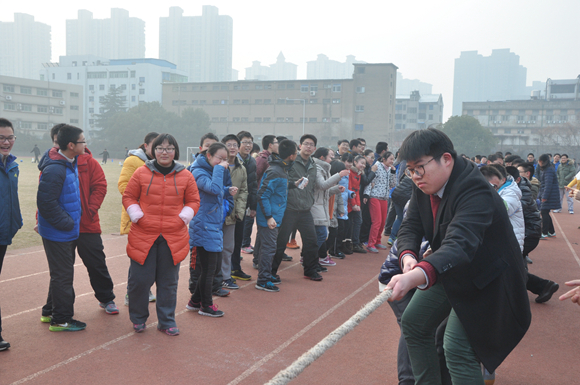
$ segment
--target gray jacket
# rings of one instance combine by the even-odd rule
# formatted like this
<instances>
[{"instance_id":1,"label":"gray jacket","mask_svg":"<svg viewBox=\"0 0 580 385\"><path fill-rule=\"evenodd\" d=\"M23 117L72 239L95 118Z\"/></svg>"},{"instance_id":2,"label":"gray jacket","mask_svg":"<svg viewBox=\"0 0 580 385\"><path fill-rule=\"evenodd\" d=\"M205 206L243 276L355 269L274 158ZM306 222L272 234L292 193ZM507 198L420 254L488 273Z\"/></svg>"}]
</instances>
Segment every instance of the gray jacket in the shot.
<instances>
[{"instance_id":1,"label":"gray jacket","mask_svg":"<svg viewBox=\"0 0 580 385\"><path fill-rule=\"evenodd\" d=\"M313 159L317 167L317 180L316 189L314 192L314 204L310 210L313 217L315 226L324 226L328 227L330 225L329 206L329 196L339 193L339 186L337 186L341 176L338 173L330 177L330 163L317 159Z\"/></svg>"},{"instance_id":2,"label":"gray jacket","mask_svg":"<svg viewBox=\"0 0 580 385\"><path fill-rule=\"evenodd\" d=\"M313 158L312 157L305 161L299 154L288 172L288 194L287 209L294 211L309 211L314 203L314 194L317 183L317 168ZM301 178L305 176L308 180L308 184L303 190L296 187L295 182Z\"/></svg>"}]
</instances>

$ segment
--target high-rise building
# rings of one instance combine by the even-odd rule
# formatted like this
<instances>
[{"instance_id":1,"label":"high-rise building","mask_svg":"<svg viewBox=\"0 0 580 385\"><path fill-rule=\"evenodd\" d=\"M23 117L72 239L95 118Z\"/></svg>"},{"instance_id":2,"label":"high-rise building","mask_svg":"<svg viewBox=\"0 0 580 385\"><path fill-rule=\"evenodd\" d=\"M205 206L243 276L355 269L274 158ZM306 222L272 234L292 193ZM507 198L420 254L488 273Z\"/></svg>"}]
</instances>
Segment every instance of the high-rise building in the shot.
<instances>
[{"instance_id":1,"label":"high-rise building","mask_svg":"<svg viewBox=\"0 0 580 385\"><path fill-rule=\"evenodd\" d=\"M145 58L145 22L139 18L129 17L129 12L123 9L111 8L111 19L93 19L92 12L85 10L79 10L77 20L66 20L66 48L67 56L86 55L94 55L112 59Z\"/></svg>"},{"instance_id":2,"label":"high-rise building","mask_svg":"<svg viewBox=\"0 0 580 385\"><path fill-rule=\"evenodd\" d=\"M319 54L316 60L307 62L307 79L326 79L349 78L353 76L354 68L353 64L358 63L366 63L364 62L355 60L355 56L351 55L348 55L344 63L339 62L334 60L330 60L325 54Z\"/></svg>"},{"instance_id":3,"label":"high-rise building","mask_svg":"<svg viewBox=\"0 0 580 385\"><path fill-rule=\"evenodd\" d=\"M453 102L453 115L462 115L462 102L473 102L526 99L530 97L526 93L526 79L527 69L519 64L519 56L507 49L495 49L490 56L485 57L475 51L462 51L459 58L455 59Z\"/></svg>"},{"instance_id":4,"label":"high-rise building","mask_svg":"<svg viewBox=\"0 0 580 385\"><path fill-rule=\"evenodd\" d=\"M50 61L51 57L51 26L35 21L33 16L21 13L14 13L14 22L0 22L0 75L23 78L38 79L38 72L43 62Z\"/></svg>"},{"instance_id":5,"label":"high-rise building","mask_svg":"<svg viewBox=\"0 0 580 385\"><path fill-rule=\"evenodd\" d=\"M283 54L281 51L275 63L268 66L262 66L259 61L254 61L252 67L246 67L246 80L297 80L297 65L292 63L286 62Z\"/></svg>"},{"instance_id":6,"label":"high-rise building","mask_svg":"<svg viewBox=\"0 0 580 385\"><path fill-rule=\"evenodd\" d=\"M443 113L443 99L441 94L422 94L418 91L412 91L408 94L404 95L399 94L396 96L395 117L395 130L400 130L411 129L413 130L438 127L437 126L442 123ZM397 91L400 89L397 84Z\"/></svg>"},{"instance_id":7,"label":"high-rise building","mask_svg":"<svg viewBox=\"0 0 580 385\"><path fill-rule=\"evenodd\" d=\"M183 16L183 9L176 7L169 8L169 17L160 17L159 40L159 58L176 64L178 69L188 72L190 81L203 82L230 81L232 76L232 56L233 22L231 16L219 15L218 7L206 5L202 7L202 16Z\"/></svg>"}]
</instances>

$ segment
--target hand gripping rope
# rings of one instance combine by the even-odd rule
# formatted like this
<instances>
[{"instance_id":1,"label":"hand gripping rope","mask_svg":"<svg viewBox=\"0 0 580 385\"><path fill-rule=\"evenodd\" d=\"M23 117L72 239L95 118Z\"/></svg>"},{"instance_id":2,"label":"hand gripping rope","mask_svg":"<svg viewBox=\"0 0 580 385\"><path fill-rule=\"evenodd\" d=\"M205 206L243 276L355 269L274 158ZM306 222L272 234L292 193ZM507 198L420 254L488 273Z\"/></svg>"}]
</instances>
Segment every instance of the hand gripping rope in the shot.
<instances>
[{"instance_id":1,"label":"hand gripping rope","mask_svg":"<svg viewBox=\"0 0 580 385\"><path fill-rule=\"evenodd\" d=\"M334 345L343 337L351 331L362 321L368 317L373 312L382 304L390 298L392 294L392 290L385 290L379 294L370 302L366 304L363 308L308 351L301 356L288 367L280 372L265 385L281 385L286 384L297 377L303 370L311 364L330 348Z\"/></svg>"}]
</instances>

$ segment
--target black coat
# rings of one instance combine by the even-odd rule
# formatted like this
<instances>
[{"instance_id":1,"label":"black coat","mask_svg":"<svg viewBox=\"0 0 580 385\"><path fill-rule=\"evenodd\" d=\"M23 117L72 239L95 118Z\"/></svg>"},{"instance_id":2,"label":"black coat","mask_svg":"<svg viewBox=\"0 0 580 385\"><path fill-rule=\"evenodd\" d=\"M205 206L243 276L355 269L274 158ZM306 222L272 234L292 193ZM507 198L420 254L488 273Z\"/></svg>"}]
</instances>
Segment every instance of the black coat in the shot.
<instances>
[{"instance_id":1,"label":"black coat","mask_svg":"<svg viewBox=\"0 0 580 385\"><path fill-rule=\"evenodd\" d=\"M257 176L257 167L256 160L249 154L245 160L239 155L237 156L246 169L247 175L247 183L248 191L247 206L252 210L257 210L257 191L258 187Z\"/></svg>"},{"instance_id":2,"label":"black coat","mask_svg":"<svg viewBox=\"0 0 580 385\"><path fill-rule=\"evenodd\" d=\"M477 356L490 372L495 370L525 335L531 321L530 305L526 289L526 273L520 249L502 199L491 187L474 163L457 157L441 201L436 219L436 228L434 232L430 198L414 185L406 217L398 233L398 249L403 252L410 249L418 256L423 236L428 240L434 253L425 259L434 267L437 273L437 281L443 285L449 301L462 324Z\"/></svg>"},{"instance_id":3,"label":"black coat","mask_svg":"<svg viewBox=\"0 0 580 385\"><path fill-rule=\"evenodd\" d=\"M404 174L396 188L392 191L391 198L395 204L399 205L400 207L404 207L409 199L411 198L412 190L413 183L411 179Z\"/></svg>"},{"instance_id":4,"label":"black coat","mask_svg":"<svg viewBox=\"0 0 580 385\"><path fill-rule=\"evenodd\" d=\"M518 185L522 193L521 202L525 225L525 238L540 238L541 234L541 216L537 206L536 202L533 198L531 188L531 183L527 179L522 177Z\"/></svg>"}]
</instances>

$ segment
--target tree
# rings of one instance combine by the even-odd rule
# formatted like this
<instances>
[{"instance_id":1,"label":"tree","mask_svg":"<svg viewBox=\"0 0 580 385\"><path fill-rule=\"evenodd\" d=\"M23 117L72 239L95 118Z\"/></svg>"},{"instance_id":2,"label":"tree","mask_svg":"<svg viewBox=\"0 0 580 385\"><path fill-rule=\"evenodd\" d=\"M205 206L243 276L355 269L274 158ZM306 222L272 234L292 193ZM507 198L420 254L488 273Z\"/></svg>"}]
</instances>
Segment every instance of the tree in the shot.
<instances>
[{"instance_id":1,"label":"tree","mask_svg":"<svg viewBox=\"0 0 580 385\"><path fill-rule=\"evenodd\" d=\"M491 152L493 148L497 143L497 138L494 137L490 130L481 126L478 120L470 116L465 115L463 116L453 116L441 126L442 131L449 136L454 145L455 150L459 153L464 153L471 156L478 154L487 154Z\"/></svg>"},{"instance_id":2,"label":"tree","mask_svg":"<svg viewBox=\"0 0 580 385\"><path fill-rule=\"evenodd\" d=\"M104 100L100 103L103 109L103 112L99 114L96 114L96 126L101 128L105 128L109 127L115 114L126 111L125 103L122 99L121 94L122 92L121 87L111 87L108 92L106 96L103 96Z\"/></svg>"}]
</instances>

